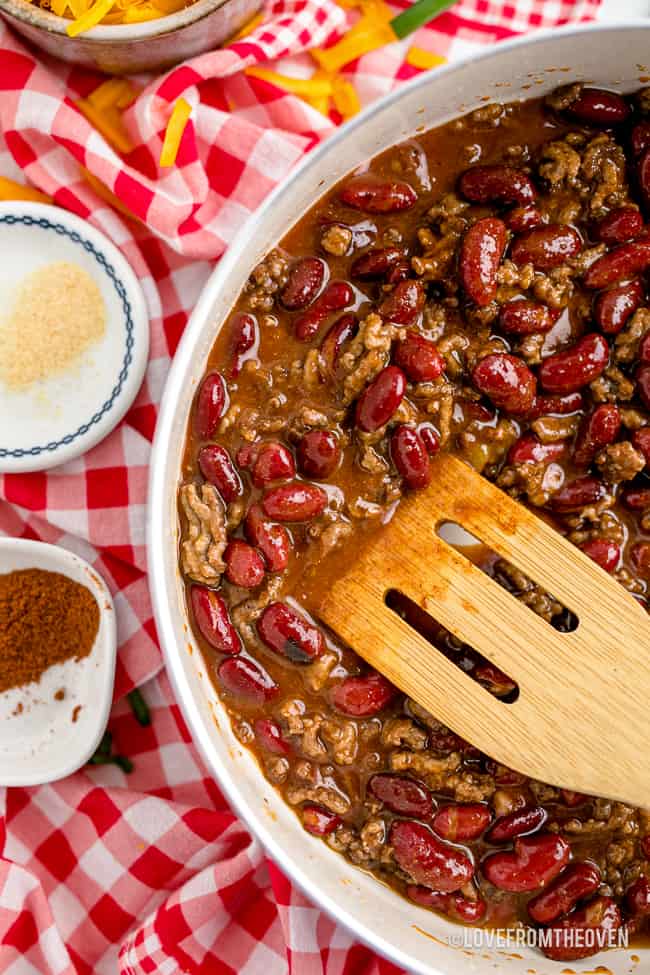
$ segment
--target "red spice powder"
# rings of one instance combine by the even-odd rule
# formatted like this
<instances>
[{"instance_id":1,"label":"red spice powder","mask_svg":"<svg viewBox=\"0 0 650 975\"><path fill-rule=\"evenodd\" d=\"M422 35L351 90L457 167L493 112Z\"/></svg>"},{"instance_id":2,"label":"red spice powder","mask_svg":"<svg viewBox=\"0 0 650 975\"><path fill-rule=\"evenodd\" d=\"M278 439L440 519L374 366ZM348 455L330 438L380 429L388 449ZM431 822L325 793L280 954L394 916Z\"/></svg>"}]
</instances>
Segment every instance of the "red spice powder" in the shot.
<instances>
[{"instance_id":1,"label":"red spice powder","mask_svg":"<svg viewBox=\"0 0 650 975\"><path fill-rule=\"evenodd\" d=\"M0 691L38 681L45 670L54 664L73 658L80 659L90 654L98 631L100 614L97 601L89 589L62 574L36 569L27 569L0 575Z\"/></svg>"}]
</instances>

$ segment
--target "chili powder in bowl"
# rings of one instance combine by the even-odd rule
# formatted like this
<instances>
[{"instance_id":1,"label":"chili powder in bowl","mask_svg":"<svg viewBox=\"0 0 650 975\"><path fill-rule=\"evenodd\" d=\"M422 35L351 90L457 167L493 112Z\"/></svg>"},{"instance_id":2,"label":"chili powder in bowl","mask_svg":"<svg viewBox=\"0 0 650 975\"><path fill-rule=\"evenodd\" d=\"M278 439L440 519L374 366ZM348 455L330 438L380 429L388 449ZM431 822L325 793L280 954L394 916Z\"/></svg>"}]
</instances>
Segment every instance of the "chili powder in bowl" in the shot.
<instances>
[{"instance_id":1,"label":"chili powder in bowl","mask_svg":"<svg viewBox=\"0 0 650 975\"><path fill-rule=\"evenodd\" d=\"M116 647L116 629L113 602L105 583L87 562L65 549L43 543L19 539L0 539L0 785L34 785L70 775L89 760L104 733L112 700Z\"/></svg>"}]
</instances>

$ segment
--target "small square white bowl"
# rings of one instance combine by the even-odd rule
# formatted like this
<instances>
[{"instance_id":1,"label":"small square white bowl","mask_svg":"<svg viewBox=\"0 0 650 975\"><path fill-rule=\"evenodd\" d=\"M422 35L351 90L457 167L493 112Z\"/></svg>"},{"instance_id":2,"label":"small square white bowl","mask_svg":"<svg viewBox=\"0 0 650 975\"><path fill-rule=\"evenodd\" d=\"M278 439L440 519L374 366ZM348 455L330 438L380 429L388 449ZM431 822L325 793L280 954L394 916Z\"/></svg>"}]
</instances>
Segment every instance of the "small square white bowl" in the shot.
<instances>
[{"instance_id":1,"label":"small square white bowl","mask_svg":"<svg viewBox=\"0 0 650 975\"><path fill-rule=\"evenodd\" d=\"M104 581L87 562L66 549L36 541L0 537L0 575L14 571L35 568L63 574L88 588L97 600L100 611L100 622L93 648L88 656L79 660L70 659L45 671L39 682L8 690L0 694L0 786L29 786L57 780L75 772L91 758L104 734L112 702L117 642L115 612L111 595ZM64 696L55 696L63 688Z\"/></svg>"}]
</instances>

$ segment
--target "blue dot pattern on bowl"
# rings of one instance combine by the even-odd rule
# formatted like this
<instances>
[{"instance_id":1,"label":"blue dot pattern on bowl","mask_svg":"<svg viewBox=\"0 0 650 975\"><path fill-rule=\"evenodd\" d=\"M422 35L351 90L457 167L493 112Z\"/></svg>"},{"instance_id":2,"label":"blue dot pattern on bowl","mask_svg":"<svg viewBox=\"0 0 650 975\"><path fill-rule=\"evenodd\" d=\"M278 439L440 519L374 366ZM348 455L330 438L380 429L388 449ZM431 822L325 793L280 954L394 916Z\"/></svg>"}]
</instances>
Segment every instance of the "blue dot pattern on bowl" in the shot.
<instances>
[{"instance_id":1,"label":"blue dot pattern on bowl","mask_svg":"<svg viewBox=\"0 0 650 975\"><path fill-rule=\"evenodd\" d=\"M117 276L113 267L89 240L85 239L77 232L43 217L37 219L28 215L18 216L8 214L0 218L0 224L13 225L36 226L44 230L49 230L61 236L65 236L91 254L109 277L120 299L125 316L126 338L125 354L117 381L109 397L95 414L75 431L66 435L59 440L28 448L7 449L0 446L0 458L7 457L19 458L27 456L37 456L46 452L53 452L62 446L71 444L78 438L83 436L109 412L120 394L128 375L134 345L132 309L124 286Z\"/></svg>"}]
</instances>

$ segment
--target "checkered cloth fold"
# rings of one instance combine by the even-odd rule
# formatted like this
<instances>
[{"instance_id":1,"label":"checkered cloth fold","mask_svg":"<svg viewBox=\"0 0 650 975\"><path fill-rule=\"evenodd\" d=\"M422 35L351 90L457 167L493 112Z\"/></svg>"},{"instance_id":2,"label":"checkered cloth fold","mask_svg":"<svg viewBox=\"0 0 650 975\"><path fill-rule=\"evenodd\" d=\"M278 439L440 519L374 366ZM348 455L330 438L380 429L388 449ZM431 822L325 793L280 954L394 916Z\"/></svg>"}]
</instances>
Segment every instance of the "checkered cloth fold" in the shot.
<instances>
[{"instance_id":1,"label":"checkered cloth fold","mask_svg":"<svg viewBox=\"0 0 650 975\"><path fill-rule=\"evenodd\" d=\"M143 283L151 324L151 354L142 390L124 421L107 439L81 459L46 473L0 476L0 533L62 544L89 560L109 583L117 609L119 648L115 701L109 725L115 751L130 756L135 770L128 776L116 766L90 767L49 787L0 789L0 975L172 975L176 973L262 975L388 975L397 969L357 944L292 887L230 811L194 749L162 668L147 588L144 531L148 463L157 410L171 357L211 268L252 210L308 149L331 132L337 122L268 83L242 74L246 66L274 61L273 69L306 78L315 68L307 49L334 41L355 15L326 0L278 0L269 4L265 21L249 36L225 49L198 57L148 83L125 117L132 150L119 156L74 107L104 80L100 75L34 56L0 20L0 175L29 182L104 231L119 246ZM599 0L462 0L427 29L349 64L343 72L366 104L419 72L404 59L411 43L450 60L523 30L594 17ZM194 107L174 169L162 170L156 165L172 104L181 93ZM124 695L141 684L152 712L151 727L139 726ZM120 213L95 191L84 170L120 201Z\"/></svg>"}]
</instances>

